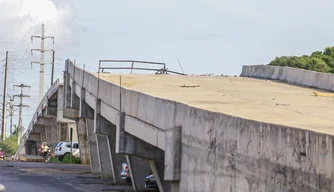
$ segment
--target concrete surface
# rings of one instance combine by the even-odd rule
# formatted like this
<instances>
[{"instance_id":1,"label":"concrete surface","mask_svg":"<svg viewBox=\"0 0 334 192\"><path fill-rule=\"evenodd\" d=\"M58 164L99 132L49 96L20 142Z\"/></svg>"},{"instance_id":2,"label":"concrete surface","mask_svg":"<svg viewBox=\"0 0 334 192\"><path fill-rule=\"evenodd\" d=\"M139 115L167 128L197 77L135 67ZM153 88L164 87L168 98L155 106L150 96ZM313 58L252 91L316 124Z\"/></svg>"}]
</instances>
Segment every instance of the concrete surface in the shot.
<instances>
[{"instance_id":1,"label":"concrete surface","mask_svg":"<svg viewBox=\"0 0 334 192\"><path fill-rule=\"evenodd\" d=\"M234 192L245 191L249 192L260 191L278 192L283 191L303 191L307 192L316 191L330 191L334 186L334 173L333 169L334 155L334 142L332 132L333 118L331 114L333 110L331 98L314 97L311 89L303 88L269 81L247 78L162 76L158 75L147 76L137 75L128 75L122 76L123 87L119 87L117 83L118 76L102 75L102 79L98 79L96 75L84 71L67 59L65 66L65 96L69 106L79 106L70 102L80 101L79 111L86 111L85 107L89 106L95 112L94 121L97 113L116 127L116 139L115 143L116 153L122 153L124 150L129 163L133 163L134 173L151 159L152 153L141 159L135 157L145 148L144 144L133 145L123 139L131 139L130 135L158 149L150 151L164 151L155 158L165 160L155 164L158 174L164 183L170 184L164 186L164 191L201 191L216 192L225 191ZM97 122L93 121L94 135L99 130ZM125 150L128 144L138 150ZM200 85L193 88L179 87L183 85L189 86ZM138 175L134 174L137 180L143 179ZM111 155L111 150L103 150Z\"/></svg>"},{"instance_id":2,"label":"concrete surface","mask_svg":"<svg viewBox=\"0 0 334 192\"><path fill-rule=\"evenodd\" d=\"M19 161L32 162L45 162L45 159L41 157L38 155L28 155L22 154L20 155L19 156Z\"/></svg>"},{"instance_id":3,"label":"concrete surface","mask_svg":"<svg viewBox=\"0 0 334 192\"><path fill-rule=\"evenodd\" d=\"M298 87L276 82L248 78L232 77L212 77L190 76L147 75L122 75L122 87L151 95L155 97L181 102L196 107L212 111L219 112L249 119L295 127L306 128L317 131L327 133L334 134L334 98L322 98L313 96L313 89ZM101 78L119 85L119 76L115 75L101 74ZM198 85L201 87L189 88L182 88L181 85Z\"/></svg>"},{"instance_id":4,"label":"concrete surface","mask_svg":"<svg viewBox=\"0 0 334 192\"><path fill-rule=\"evenodd\" d=\"M0 183L6 187L6 192L42 192L46 191L51 192L81 192L116 191L128 191L130 192L132 187L128 185L117 185L119 186L112 185L110 180L99 179L96 175L89 173L89 166L64 164L50 163L18 162L0 161ZM12 165L15 167L10 167L7 165Z\"/></svg>"}]
</instances>

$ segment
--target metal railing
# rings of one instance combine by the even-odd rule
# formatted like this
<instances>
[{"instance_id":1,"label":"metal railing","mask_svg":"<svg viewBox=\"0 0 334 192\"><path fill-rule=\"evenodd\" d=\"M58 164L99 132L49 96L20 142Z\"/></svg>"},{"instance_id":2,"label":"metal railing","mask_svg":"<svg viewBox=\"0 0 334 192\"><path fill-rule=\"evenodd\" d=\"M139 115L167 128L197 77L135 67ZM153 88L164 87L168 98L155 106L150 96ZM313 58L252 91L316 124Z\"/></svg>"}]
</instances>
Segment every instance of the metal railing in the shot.
<instances>
[{"instance_id":1,"label":"metal railing","mask_svg":"<svg viewBox=\"0 0 334 192\"><path fill-rule=\"evenodd\" d=\"M155 71L155 74L166 74L171 73L181 75L186 75L186 74L174 71L168 70L165 63L155 62L146 61L130 60L99 60L99 64L98 73L103 72L105 71L103 70L130 70L130 74L132 74L134 69L135 70L150 71ZM126 67L116 67L106 66L102 66L102 63L114 63L131 64L130 66ZM145 64L150 65L159 66L161 67L154 67L150 68L142 67L135 67L136 62L138 64Z\"/></svg>"}]
</instances>

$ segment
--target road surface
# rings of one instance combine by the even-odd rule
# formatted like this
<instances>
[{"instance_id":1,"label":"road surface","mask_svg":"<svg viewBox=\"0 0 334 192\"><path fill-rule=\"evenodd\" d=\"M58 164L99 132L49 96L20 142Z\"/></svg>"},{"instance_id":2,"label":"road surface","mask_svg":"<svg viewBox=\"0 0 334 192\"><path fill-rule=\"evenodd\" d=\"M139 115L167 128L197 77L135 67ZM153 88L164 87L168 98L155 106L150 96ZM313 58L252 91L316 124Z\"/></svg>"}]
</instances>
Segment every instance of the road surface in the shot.
<instances>
[{"instance_id":1,"label":"road surface","mask_svg":"<svg viewBox=\"0 0 334 192\"><path fill-rule=\"evenodd\" d=\"M0 161L0 183L6 187L6 192L82 192L114 191L132 191L132 187L127 185L121 186L115 186L111 184L111 180L103 180L94 175L89 172L90 167L83 165L72 165L56 163L21 162Z\"/></svg>"}]
</instances>

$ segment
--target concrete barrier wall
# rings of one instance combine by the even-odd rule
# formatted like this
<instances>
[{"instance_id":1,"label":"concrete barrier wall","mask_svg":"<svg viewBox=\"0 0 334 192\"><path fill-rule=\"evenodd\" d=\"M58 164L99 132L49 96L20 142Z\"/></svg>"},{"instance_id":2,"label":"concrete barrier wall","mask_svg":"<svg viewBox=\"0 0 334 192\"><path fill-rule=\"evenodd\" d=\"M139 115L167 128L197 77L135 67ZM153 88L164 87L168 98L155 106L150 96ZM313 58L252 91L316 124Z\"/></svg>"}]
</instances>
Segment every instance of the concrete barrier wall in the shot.
<instances>
[{"instance_id":1,"label":"concrete barrier wall","mask_svg":"<svg viewBox=\"0 0 334 192\"><path fill-rule=\"evenodd\" d=\"M182 163L180 191L219 191L223 188L229 191L330 191L334 184L333 179L333 137L304 130L259 122L207 111L190 107L184 104L177 104L175 124L182 126Z\"/></svg>"},{"instance_id":2,"label":"concrete barrier wall","mask_svg":"<svg viewBox=\"0 0 334 192\"><path fill-rule=\"evenodd\" d=\"M121 88L121 103L122 111L126 113L125 131L129 130L134 135L151 143L156 143L160 149L164 149L164 130L178 126L182 126L182 153L181 178L178 191L246 191L250 192L257 191L302 191L306 192L315 191L330 191L334 186L334 155L333 150L334 141L332 136L317 133L301 129L259 122L208 111L190 106L185 104L158 98L139 92ZM316 75L306 77L307 71L302 71L289 68L283 68L268 66L259 66L255 68L244 66L242 76L248 76L275 79L303 83L303 82L315 84L315 79L325 79L328 77ZM101 101L116 109L119 109L120 96L119 92L120 86L100 80L100 90L99 97L104 99ZM85 72L85 85L93 89L92 84L96 84L98 78Z\"/></svg>"},{"instance_id":3,"label":"concrete barrier wall","mask_svg":"<svg viewBox=\"0 0 334 192\"><path fill-rule=\"evenodd\" d=\"M83 85L86 90L87 91L92 94L96 95L97 91L98 83L98 79L92 74L85 72L84 75L84 83Z\"/></svg>"},{"instance_id":4,"label":"concrete barrier wall","mask_svg":"<svg viewBox=\"0 0 334 192\"><path fill-rule=\"evenodd\" d=\"M326 73L315 72L302 69L288 67L284 67L265 65L254 65L250 66L243 66L241 76L246 77L251 77L267 79L278 80L299 85L311 87L330 91L334 91L334 74Z\"/></svg>"}]
</instances>

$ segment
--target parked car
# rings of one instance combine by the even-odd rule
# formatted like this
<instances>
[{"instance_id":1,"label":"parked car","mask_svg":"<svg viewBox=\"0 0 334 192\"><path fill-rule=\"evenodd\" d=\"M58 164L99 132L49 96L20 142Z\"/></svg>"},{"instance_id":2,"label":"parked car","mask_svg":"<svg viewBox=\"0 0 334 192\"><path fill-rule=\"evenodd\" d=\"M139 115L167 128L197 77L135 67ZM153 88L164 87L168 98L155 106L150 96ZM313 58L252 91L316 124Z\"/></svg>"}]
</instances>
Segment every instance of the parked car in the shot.
<instances>
[{"instance_id":1,"label":"parked car","mask_svg":"<svg viewBox=\"0 0 334 192\"><path fill-rule=\"evenodd\" d=\"M5 153L0 147L0 160L5 160Z\"/></svg>"},{"instance_id":2,"label":"parked car","mask_svg":"<svg viewBox=\"0 0 334 192\"><path fill-rule=\"evenodd\" d=\"M128 183L130 184L131 182L131 177L129 172L129 168L127 164L126 163L122 163L122 169L121 174L122 180L124 180Z\"/></svg>"},{"instance_id":3,"label":"parked car","mask_svg":"<svg viewBox=\"0 0 334 192\"><path fill-rule=\"evenodd\" d=\"M129 171L130 171L128 165L126 163L122 163L122 168L121 175L122 179L126 181L126 182L130 184L131 182L131 177ZM150 173L150 174L146 176L145 183L145 187L148 188L158 188L155 177L154 177L153 173Z\"/></svg>"},{"instance_id":4,"label":"parked car","mask_svg":"<svg viewBox=\"0 0 334 192\"><path fill-rule=\"evenodd\" d=\"M158 188L155 177L154 176L152 172L151 175L150 173L147 177L146 175L145 183L145 187L148 188Z\"/></svg>"},{"instance_id":5,"label":"parked car","mask_svg":"<svg viewBox=\"0 0 334 192\"><path fill-rule=\"evenodd\" d=\"M61 142L57 144L55 148L54 157L58 158L59 161L61 161L66 154L70 154L71 146L71 142L65 141L61 141ZM72 155L76 157L80 157L79 149L79 145L78 142L72 142Z\"/></svg>"}]
</instances>

